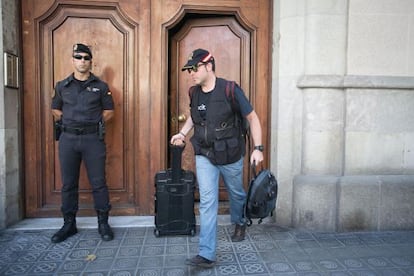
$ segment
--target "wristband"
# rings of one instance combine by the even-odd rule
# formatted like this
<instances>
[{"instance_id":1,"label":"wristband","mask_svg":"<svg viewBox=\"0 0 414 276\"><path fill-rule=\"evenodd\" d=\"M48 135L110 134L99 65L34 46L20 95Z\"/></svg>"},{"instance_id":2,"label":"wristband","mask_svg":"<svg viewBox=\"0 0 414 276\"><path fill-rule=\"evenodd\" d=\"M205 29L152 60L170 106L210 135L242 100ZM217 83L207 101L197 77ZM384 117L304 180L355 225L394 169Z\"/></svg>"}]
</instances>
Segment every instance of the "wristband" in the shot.
<instances>
[{"instance_id":1,"label":"wristband","mask_svg":"<svg viewBox=\"0 0 414 276\"><path fill-rule=\"evenodd\" d=\"M186 135L180 131L179 134L181 134L185 139L186 137Z\"/></svg>"}]
</instances>

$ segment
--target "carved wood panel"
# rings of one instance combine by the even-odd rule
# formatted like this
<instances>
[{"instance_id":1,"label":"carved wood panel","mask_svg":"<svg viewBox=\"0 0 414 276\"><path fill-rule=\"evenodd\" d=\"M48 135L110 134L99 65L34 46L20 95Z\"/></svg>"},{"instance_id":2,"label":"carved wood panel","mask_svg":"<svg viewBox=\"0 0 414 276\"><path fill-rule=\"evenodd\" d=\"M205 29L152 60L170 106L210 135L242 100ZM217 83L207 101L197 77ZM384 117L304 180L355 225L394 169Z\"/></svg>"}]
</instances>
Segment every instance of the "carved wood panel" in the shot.
<instances>
[{"instance_id":1,"label":"carved wood panel","mask_svg":"<svg viewBox=\"0 0 414 276\"><path fill-rule=\"evenodd\" d=\"M269 50L271 26L271 0L214 0L208 1L186 0L22 0L23 82L23 123L25 200L27 217L60 216L60 174L57 153L57 144L53 139L53 127L50 104L54 84L72 72L70 63L72 44L80 42L90 45L93 52L93 72L109 84L115 103L115 118L108 127L107 142L108 149L107 162L107 176L113 208L111 213L117 215L152 215L154 211L154 174L168 166L168 142L172 131L169 127L169 110L177 108L170 105L170 82L175 80L180 92L186 89L184 79L176 79L178 70L192 47L199 43L199 37L190 33L185 48L177 48L179 55L171 55L172 44L170 39L182 29L202 28L199 22L209 28L208 35L204 37L202 47L210 46L218 61L218 75L239 81L253 103L261 119L264 131L263 143L267 145L267 137L270 72ZM83 171L81 179L81 216L94 214L89 184ZM224 50L216 44L207 44L215 38L215 33L226 33L222 38L230 46ZM233 68L229 71L226 64L234 64ZM180 105L186 101L180 99ZM177 66L169 66L175 62Z\"/></svg>"},{"instance_id":2,"label":"carved wood panel","mask_svg":"<svg viewBox=\"0 0 414 276\"><path fill-rule=\"evenodd\" d=\"M134 124L134 119L137 101L135 95L137 82L133 75L136 70L136 50L138 37L137 24L131 20L114 4L102 5L79 5L62 1L51 6L39 16L35 16L36 9L30 14L34 17L23 19L33 23L33 36L24 38L35 48L35 55L33 59L25 51L25 57L29 60L33 60L33 67L38 70L25 70L24 75L25 81L36 83L33 87L24 86L27 97L34 100L25 102L25 123L27 127L25 134L26 147L34 152L26 152L27 156L39 162L38 170L27 171L26 177L33 175L38 182L26 181L28 193L37 195L27 212L35 215L54 213L60 209L60 194L61 184L57 145L53 138L53 120L50 107L54 84L65 78L74 71L71 65L72 45L79 42L90 46L93 54L92 72L109 84L115 103L115 117L107 126L106 140L107 148L107 181L110 192L110 199L116 213L133 214L139 202L136 197L137 191L134 183L135 173L133 159L129 154L134 146L134 127L140 127ZM80 193L80 213L93 214L93 202L90 185L83 166L79 185ZM33 119L33 125L29 125L29 118ZM33 136L37 136L37 140L29 140Z\"/></svg>"}]
</instances>

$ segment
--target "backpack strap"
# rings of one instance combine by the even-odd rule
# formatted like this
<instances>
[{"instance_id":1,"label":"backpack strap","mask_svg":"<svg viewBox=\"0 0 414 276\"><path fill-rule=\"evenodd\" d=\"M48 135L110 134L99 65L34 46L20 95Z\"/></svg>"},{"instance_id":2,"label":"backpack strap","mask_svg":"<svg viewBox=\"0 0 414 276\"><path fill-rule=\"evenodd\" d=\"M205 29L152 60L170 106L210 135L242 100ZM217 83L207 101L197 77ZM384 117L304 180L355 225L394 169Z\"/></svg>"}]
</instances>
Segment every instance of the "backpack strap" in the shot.
<instances>
[{"instance_id":1,"label":"backpack strap","mask_svg":"<svg viewBox=\"0 0 414 276\"><path fill-rule=\"evenodd\" d=\"M235 82L233 81L227 81L226 86L226 95L229 99L231 95L232 101L234 104L235 102L234 90L235 88Z\"/></svg>"},{"instance_id":2,"label":"backpack strap","mask_svg":"<svg viewBox=\"0 0 414 276\"><path fill-rule=\"evenodd\" d=\"M188 94L191 101L192 99L192 97L196 89L196 86L191 86L188 91Z\"/></svg>"},{"instance_id":3,"label":"backpack strap","mask_svg":"<svg viewBox=\"0 0 414 276\"><path fill-rule=\"evenodd\" d=\"M241 113L240 108L237 102L236 103L235 92L236 82L234 81L226 81L226 87L225 91L227 99L230 101L231 106L233 113L237 114L240 120L242 130L243 132L243 121L244 119Z\"/></svg>"},{"instance_id":4,"label":"backpack strap","mask_svg":"<svg viewBox=\"0 0 414 276\"><path fill-rule=\"evenodd\" d=\"M240 107L236 100L235 93L236 82L234 81L226 81L226 87L225 92L228 100L230 100L231 106L234 113L238 114L240 120L242 132L246 140L249 135L249 123L248 121L241 113Z\"/></svg>"}]
</instances>

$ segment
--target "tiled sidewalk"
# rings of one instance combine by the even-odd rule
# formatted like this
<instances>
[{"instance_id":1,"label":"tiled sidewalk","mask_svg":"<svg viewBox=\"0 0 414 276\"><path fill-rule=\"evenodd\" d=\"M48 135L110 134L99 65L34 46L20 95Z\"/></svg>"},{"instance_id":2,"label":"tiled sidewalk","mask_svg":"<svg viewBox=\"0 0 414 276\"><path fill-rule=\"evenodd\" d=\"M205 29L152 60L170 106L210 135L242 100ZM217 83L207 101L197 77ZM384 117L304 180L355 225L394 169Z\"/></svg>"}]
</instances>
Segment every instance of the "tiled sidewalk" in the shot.
<instances>
[{"instance_id":1,"label":"tiled sidewalk","mask_svg":"<svg viewBox=\"0 0 414 276\"><path fill-rule=\"evenodd\" d=\"M218 260L216 266L211 269L202 269L186 266L183 260L197 253L198 241L198 233L194 236L154 237L152 226L121 228L115 227L115 240L108 242L101 241L96 229L80 229L78 234L59 244L51 244L50 237L57 230L23 230L9 229L0 232L0 275L144 275L148 276L165 275L177 276L182 275L389 275L414 275L414 231L360 232L336 233L321 233L282 228L272 224L255 225L248 229L246 240L238 243L231 243L230 236L233 228L228 225L219 225Z\"/></svg>"}]
</instances>

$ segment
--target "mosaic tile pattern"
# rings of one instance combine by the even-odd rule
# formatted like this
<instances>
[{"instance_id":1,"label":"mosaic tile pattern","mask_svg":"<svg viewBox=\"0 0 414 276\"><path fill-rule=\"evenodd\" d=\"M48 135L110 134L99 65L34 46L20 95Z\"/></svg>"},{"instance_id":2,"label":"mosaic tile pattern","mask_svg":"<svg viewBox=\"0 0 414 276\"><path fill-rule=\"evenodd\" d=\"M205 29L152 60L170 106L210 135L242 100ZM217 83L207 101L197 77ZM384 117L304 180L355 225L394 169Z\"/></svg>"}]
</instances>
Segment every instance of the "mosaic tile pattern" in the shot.
<instances>
[{"instance_id":1,"label":"mosaic tile pattern","mask_svg":"<svg viewBox=\"0 0 414 276\"><path fill-rule=\"evenodd\" d=\"M245 242L232 243L230 237L233 230L232 226L219 226L217 260L216 266L210 269L191 267L184 264L185 259L197 253L198 243L198 236L174 236L154 237L153 227L131 228L114 228L115 240L108 242L101 241L96 229L80 229L78 234L59 244L52 244L49 239L56 230L5 230L0 232L0 275L94 275L114 275L123 276L132 275L155 276L208 275L253 275L257 276L264 275L414 275L414 231L360 232L338 233L326 233L303 231L279 227L271 224L256 225L248 228ZM97 257L92 260L87 257L92 255Z\"/></svg>"}]
</instances>

